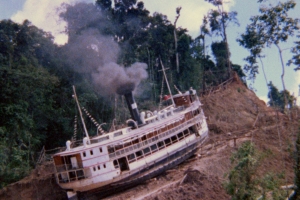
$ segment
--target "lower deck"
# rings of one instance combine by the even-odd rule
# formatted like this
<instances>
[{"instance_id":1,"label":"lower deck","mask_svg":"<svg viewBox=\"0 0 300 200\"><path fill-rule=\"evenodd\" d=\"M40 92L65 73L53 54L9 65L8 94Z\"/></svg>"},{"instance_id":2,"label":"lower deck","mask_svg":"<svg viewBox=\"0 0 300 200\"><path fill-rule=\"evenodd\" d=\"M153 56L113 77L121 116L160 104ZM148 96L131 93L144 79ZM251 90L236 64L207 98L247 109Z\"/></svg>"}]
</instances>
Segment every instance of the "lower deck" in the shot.
<instances>
[{"instance_id":1,"label":"lower deck","mask_svg":"<svg viewBox=\"0 0 300 200\"><path fill-rule=\"evenodd\" d=\"M154 177L169 169L170 169L177 165L181 163L193 155L197 152L198 142L194 141L193 144L174 153L157 162L150 163L145 167L141 170L134 173L127 173L130 175L125 178L120 177L120 180L110 184L91 190L84 192L77 192L79 199L86 199L92 195L97 195L98 198L102 198L112 194L112 193L119 192L126 189L141 183Z\"/></svg>"},{"instance_id":2,"label":"lower deck","mask_svg":"<svg viewBox=\"0 0 300 200\"><path fill-rule=\"evenodd\" d=\"M176 165L179 161L181 162L185 160L190 151L194 151L199 144L203 143L207 136L207 132L203 132L201 135L194 133L188 129L154 143L151 143L143 149L138 150L135 154L135 159L130 159L132 154L112 160L113 166L108 172L100 175L88 177L72 182L66 182L59 184L65 189L70 189L81 192L92 190L99 188L101 189L117 185L124 184L121 182L127 182L127 184L133 183L145 180L152 176L154 176L168 168ZM107 181L102 181L106 178ZM112 176L112 178L107 178Z\"/></svg>"}]
</instances>

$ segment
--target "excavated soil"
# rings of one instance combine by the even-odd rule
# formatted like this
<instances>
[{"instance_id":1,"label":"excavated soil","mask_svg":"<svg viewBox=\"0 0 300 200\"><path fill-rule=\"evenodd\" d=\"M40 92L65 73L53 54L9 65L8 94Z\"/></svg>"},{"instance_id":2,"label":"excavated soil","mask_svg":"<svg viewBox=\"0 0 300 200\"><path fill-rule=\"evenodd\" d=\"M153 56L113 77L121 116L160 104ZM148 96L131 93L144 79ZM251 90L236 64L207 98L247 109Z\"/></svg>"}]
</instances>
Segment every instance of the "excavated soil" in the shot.
<instances>
[{"instance_id":1,"label":"excavated soil","mask_svg":"<svg viewBox=\"0 0 300 200\"><path fill-rule=\"evenodd\" d=\"M39 200L47 200L62 199L66 199L66 193L57 185L53 175L54 171L54 167L52 162L48 162L40 166L33 170L29 176L15 183L11 184L5 188L0 191L0 199L7 200L34 200L32 199Z\"/></svg>"},{"instance_id":2,"label":"excavated soil","mask_svg":"<svg viewBox=\"0 0 300 200\"><path fill-rule=\"evenodd\" d=\"M257 176L262 176L267 173L284 174L284 185L293 184L294 175L293 172L293 156L294 144L299 118L298 114L299 110L294 110L287 115L278 112L270 108L251 91L239 81L236 80L226 85L223 85L205 95L201 100L210 130L210 137L207 143L191 158L173 169L169 170L157 177L137 186L106 198L104 199L121 200L130 199L161 200L168 199L172 200L195 199L208 200L212 199L225 200L231 199L223 188L223 184L226 179L225 175L233 167L230 161L230 157L242 143L248 140L252 141L260 152L266 155L257 171ZM0 191L0 199L67 199L64 191L59 188L55 182L51 163L40 166L32 172L30 176L1 190ZM91 200L98 199L96 195L90 198Z\"/></svg>"}]
</instances>

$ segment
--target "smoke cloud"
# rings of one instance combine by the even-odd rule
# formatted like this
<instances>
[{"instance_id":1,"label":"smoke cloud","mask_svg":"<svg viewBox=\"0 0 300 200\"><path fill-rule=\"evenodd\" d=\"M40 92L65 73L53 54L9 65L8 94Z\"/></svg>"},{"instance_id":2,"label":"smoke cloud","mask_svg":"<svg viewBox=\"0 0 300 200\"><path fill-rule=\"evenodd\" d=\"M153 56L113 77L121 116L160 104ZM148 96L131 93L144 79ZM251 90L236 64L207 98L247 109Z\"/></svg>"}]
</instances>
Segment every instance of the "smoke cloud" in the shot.
<instances>
[{"instance_id":1,"label":"smoke cloud","mask_svg":"<svg viewBox=\"0 0 300 200\"><path fill-rule=\"evenodd\" d=\"M81 3L73 6L67 6L67 12L60 15L70 24L70 34L69 41L65 46L66 57L69 63L77 72L89 75L98 92L103 96L104 96L116 93L122 95L128 92L133 92L143 79L148 77L147 70L147 64L143 63L135 63L128 67L117 64L117 61L120 54L121 50L117 42L112 38L114 37L103 36L100 31L104 28L111 27L110 23L101 12L100 10L94 10L95 6L91 4L85 4ZM83 29L85 27L95 23L98 24L96 28ZM98 13L90 17L91 11Z\"/></svg>"},{"instance_id":2,"label":"smoke cloud","mask_svg":"<svg viewBox=\"0 0 300 200\"><path fill-rule=\"evenodd\" d=\"M95 84L101 88L103 92L107 94L116 93L122 95L129 92L133 91L139 84L142 80L147 78L148 76L146 69L147 69L147 65L143 63L134 63L132 66L125 68L115 63L111 62L106 64L105 65L98 68L98 72L93 74L92 76Z\"/></svg>"}]
</instances>

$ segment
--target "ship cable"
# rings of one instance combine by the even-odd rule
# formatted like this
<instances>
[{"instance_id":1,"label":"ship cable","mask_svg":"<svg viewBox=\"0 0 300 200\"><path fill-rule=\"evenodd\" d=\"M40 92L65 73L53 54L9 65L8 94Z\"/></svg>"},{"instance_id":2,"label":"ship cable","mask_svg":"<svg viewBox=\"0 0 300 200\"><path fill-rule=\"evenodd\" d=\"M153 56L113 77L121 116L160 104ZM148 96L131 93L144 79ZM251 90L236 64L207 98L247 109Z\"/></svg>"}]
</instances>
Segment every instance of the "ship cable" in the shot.
<instances>
[{"instance_id":1,"label":"ship cable","mask_svg":"<svg viewBox=\"0 0 300 200\"><path fill-rule=\"evenodd\" d=\"M105 134L105 132L101 127L101 125L106 124L104 123L100 125L91 115L83 106L82 108L83 110L90 119L94 124L97 128L97 132L98 130L100 132L100 136L101 135Z\"/></svg>"},{"instance_id":2,"label":"ship cable","mask_svg":"<svg viewBox=\"0 0 300 200\"><path fill-rule=\"evenodd\" d=\"M75 140L76 142L77 132L77 115L75 115L74 122L74 131L73 135L71 139L71 144L74 144Z\"/></svg>"}]
</instances>

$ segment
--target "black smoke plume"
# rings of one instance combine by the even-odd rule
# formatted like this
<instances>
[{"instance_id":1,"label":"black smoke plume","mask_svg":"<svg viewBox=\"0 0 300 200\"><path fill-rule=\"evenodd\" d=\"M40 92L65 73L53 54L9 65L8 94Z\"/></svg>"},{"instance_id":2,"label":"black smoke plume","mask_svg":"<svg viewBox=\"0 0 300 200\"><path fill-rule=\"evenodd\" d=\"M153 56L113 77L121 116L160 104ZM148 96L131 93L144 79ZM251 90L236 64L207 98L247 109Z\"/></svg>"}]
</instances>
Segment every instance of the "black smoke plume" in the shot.
<instances>
[{"instance_id":1,"label":"black smoke plume","mask_svg":"<svg viewBox=\"0 0 300 200\"><path fill-rule=\"evenodd\" d=\"M139 84L142 80L148 77L147 70L147 65L143 63L135 63L128 67L124 67L116 63L121 50L117 42L113 38L112 36L103 36L102 31L108 27L112 27L111 23L103 13L92 4L79 3L72 6L70 5L66 7L66 11L60 15L68 23L69 41L64 48L66 53L69 64L71 66L78 72L90 75L91 80L96 87L100 94L104 96L115 93L123 95L127 92L132 92ZM92 28L86 28L88 27L94 27Z\"/></svg>"}]
</instances>

